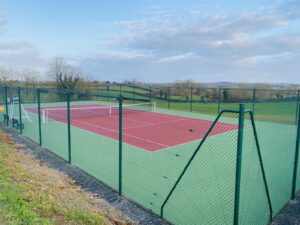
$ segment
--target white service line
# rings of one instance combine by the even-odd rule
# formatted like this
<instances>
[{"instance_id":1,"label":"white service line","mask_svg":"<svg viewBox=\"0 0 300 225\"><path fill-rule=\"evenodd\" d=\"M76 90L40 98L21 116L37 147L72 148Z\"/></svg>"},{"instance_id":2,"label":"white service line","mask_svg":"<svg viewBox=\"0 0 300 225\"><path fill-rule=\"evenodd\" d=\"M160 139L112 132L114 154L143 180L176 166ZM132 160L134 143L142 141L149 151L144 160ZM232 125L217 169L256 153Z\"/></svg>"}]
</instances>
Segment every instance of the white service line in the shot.
<instances>
[{"instance_id":1,"label":"white service line","mask_svg":"<svg viewBox=\"0 0 300 225\"><path fill-rule=\"evenodd\" d=\"M135 136L136 135L132 135L124 133L123 132L123 136L125 135L131 137L142 140L148 142L158 145L165 147L171 147L168 145L162 144L157 142L151 141L150 140ZM97 127L98 128L103 129L117 133L118 133L120 132L112 129L105 128L100 126L85 122L83 122L79 120L74 120L72 121L76 121L80 123L87 124L89 126ZM97 132L96 134L98 134ZM102 135L101 133L100 135ZM104 134L103 136L105 136Z\"/></svg>"}]
</instances>

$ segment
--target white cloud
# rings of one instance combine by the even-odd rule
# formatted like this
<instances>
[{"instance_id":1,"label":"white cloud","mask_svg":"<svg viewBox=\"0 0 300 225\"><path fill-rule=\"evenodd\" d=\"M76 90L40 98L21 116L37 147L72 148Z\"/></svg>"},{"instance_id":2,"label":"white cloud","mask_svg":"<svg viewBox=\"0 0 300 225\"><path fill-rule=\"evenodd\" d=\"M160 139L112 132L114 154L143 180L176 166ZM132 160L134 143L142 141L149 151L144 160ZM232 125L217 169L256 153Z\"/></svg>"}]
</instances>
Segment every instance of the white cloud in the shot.
<instances>
[{"instance_id":1,"label":"white cloud","mask_svg":"<svg viewBox=\"0 0 300 225\"><path fill-rule=\"evenodd\" d=\"M300 82L300 77L296 76L300 66L295 59L299 57L300 51L300 13L296 9L300 9L299 0L278 5L260 7L252 11L227 14L207 14L201 7L194 9L192 14L188 13L191 9L179 12L173 11L160 11L156 9L154 14L147 13L148 17L140 20L115 22L115 25L120 26L125 30L124 35L110 37L110 47L123 53L118 59L109 56L96 59L92 59L94 69L88 68L90 72L98 70L101 75L113 71L110 79L119 80L126 78L139 78L146 81L150 81L156 78L160 81L173 81L182 77L194 79L200 81L218 81L219 79L239 82L243 81L274 82ZM136 57L125 57L126 53L131 54L137 53ZM86 68L90 62L87 58L83 64ZM148 55L143 59L142 54Z\"/></svg>"}]
</instances>

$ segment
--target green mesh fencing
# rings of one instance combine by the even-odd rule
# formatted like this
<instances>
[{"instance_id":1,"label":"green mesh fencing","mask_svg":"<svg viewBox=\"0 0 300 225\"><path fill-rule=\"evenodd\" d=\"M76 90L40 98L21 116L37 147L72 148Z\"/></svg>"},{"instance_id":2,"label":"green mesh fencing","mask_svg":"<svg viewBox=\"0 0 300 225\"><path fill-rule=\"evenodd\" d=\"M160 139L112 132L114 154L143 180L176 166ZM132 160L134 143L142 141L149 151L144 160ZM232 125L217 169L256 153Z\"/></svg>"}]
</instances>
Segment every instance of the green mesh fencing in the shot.
<instances>
[{"instance_id":1,"label":"green mesh fencing","mask_svg":"<svg viewBox=\"0 0 300 225\"><path fill-rule=\"evenodd\" d=\"M50 150L57 155L66 160L68 160L68 128L67 123L68 120L66 112L61 113L57 113L56 109L66 109L67 105L67 96L65 92L49 91L43 90L40 94L41 116L41 126L42 146Z\"/></svg>"},{"instance_id":2,"label":"green mesh fencing","mask_svg":"<svg viewBox=\"0 0 300 225\"><path fill-rule=\"evenodd\" d=\"M246 113L245 121L244 126L243 151L241 175L240 209L239 222L241 224L254 224L252 225L261 224L268 224L270 217L271 212L270 211L267 193L266 192L266 188L263 177L262 169L260 163L258 150L265 150L262 148L258 149L255 140L254 128L251 120L248 113ZM265 158L262 158L263 162L265 167ZM261 147L261 138L258 139L260 145ZM260 138L261 133L257 130L259 136ZM268 176L269 171L265 171Z\"/></svg>"},{"instance_id":3,"label":"green mesh fencing","mask_svg":"<svg viewBox=\"0 0 300 225\"><path fill-rule=\"evenodd\" d=\"M293 195L292 187L295 180L295 191L300 190L300 168L294 163L298 161L299 155L295 160L297 141L300 137L298 128L299 108L299 90L289 90L234 89L173 86L175 87L121 85L117 84L101 85L97 83L88 91L79 92L57 91L53 89L39 89L10 87L0 87L0 105L5 105L7 100L8 125L13 126L29 138L105 183L123 195L175 224L267 224L271 216L275 216ZM248 110L254 113L254 122ZM246 111L241 110L241 101Z\"/></svg>"},{"instance_id":4,"label":"green mesh fencing","mask_svg":"<svg viewBox=\"0 0 300 225\"><path fill-rule=\"evenodd\" d=\"M280 93L286 98L281 99L273 97L279 94L275 91L273 92L265 91L261 91L257 90L257 99L261 98L266 99L263 101L258 99L255 105L255 117L261 145L264 162L266 170L267 178L269 184L271 197L275 214L286 204L286 202L290 199L291 193L291 188L293 173L294 160L296 144L297 126L295 122L297 103L297 99L288 97L290 94L293 98L296 92L285 91Z\"/></svg>"},{"instance_id":5,"label":"green mesh fencing","mask_svg":"<svg viewBox=\"0 0 300 225\"><path fill-rule=\"evenodd\" d=\"M220 134L208 137L204 143L185 174L175 190L169 201L166 205L164 211L164 217L175 224L231 224L233 220L234 186L235 176L235 169L234 169L236 149L237 133L236 129L228 131L225 125L213 128L212 133L221 132ZM175 171L172 177L171 185L173 185L190 157L188 156L182 161L181 170ZM227 114L220 120L225 124L237 125L237 118L229 118ZM186 148L186 151L191 154L199 144L200 141L196 141L190 146ZM213 119L206 121L210 126ZM177 151L181 152L180 146L178 146ZM163 201L166 195L161 197ZM172 167L169 168L172 172Z\"/></svg>"},{"instance_id":6,"label":"green mesh fencing","mask_svg":"<svg viewBox=\"0 0 300 225\"><path fill-rule=\"evenodd\" d=\"M22 122L24 125L23 134L31 139L37 143L39 143L40 139L39 132L39 127L38 106L38 93L36 89L28 88L21 88L20 90L21 100L21 104Z\"/></svg>"},{"instance_id":7,"label":"green mesh fencing","mask_svg":"<svg viewBox=\"0 0 300 225\"><path fill-rule=\"evenodd\" d=\"M18 98L19 100L18 89L17 87L7 87L7 102L8 120L8 125L9 125L19 130L19 127L17 121L19 121L20 117L19 103Z\"/></svg>"},{"instance_id":8,"label":"green mesh fencing","mask_svg":"<svg viewBox=\"0 0 300 225\"><path fill-rule=\"evenodd\" d=\"M118 149L119 145L118 140L118 103L116 98L111 98L101 97L94 95L71 95L70 112L70 121L72 125L71 130L71 144L72 164L76 165L118 191L118 161L119 163Z\"/></svg>"},{"instance_id":9,"label":"green mesh fencing","mask_svg":"<svg viewBox=\"0 0 300 225\"><path fill-rule=\"evenodd\" d=\"M4 116L6 108L5 103L5 90L4 86L0 86L0 107L2 107L3 111L4 112L0 112L0 122L1 120L4 124Z\"/></svg>"}]
</instances>

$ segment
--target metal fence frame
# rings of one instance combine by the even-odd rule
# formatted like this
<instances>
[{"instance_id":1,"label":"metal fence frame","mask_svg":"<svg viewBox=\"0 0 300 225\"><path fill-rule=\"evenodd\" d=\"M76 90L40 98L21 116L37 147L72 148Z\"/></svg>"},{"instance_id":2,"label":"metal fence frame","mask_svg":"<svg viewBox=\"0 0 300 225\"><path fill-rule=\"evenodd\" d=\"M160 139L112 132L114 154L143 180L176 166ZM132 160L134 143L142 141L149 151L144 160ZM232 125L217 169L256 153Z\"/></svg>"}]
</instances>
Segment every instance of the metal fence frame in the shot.
<instances>
[{"instance_id":1,"label":"metal fence frame","mask_svg":"<svg viewBox=\"0 0 300 225\"><path fill-rule=\"evenodd\" d=\"M190 158L161 206L161 217L163 218L164 208L175 189L189 167L191 163L215 125L224 113L229 113L238 114L239 118L238 127L238 133L236 159L235 191L234 204L234 216L233 225L239 225L239 203L241 171L243 140L243 136L245 113L249 113L253 131L256 148L259 158L260 168L263 175L263 179L269 207L270 219L271 220L273 216L272 207L264 166L260 150L260 147L254 118L255 102L255 96L257 89L253 89L253 100L252 102L253 106L252 110L246 110L244 104L239 104L239 110L220 110L220 93L222 89L219 89L218 109L219 113L213 123L210 127ZM112 98L118 100L119 112L119 139L118 152L119 156L118 170L118 193L122 196L122 161L123 129L122 125L123 105L123 100L132 100L153 101L151 100L157 97L150 95L148 99L125 98L122 94L121 85L120 88L120 94L119 96L100 94L98 90L95 96L105 98ZM68 163L72 165L71 129L70 106L70 100L72 95L77 93L67 91L49 90L39 88L35 90L37 94L39 141L39 145L43 146L41 122L41 93L52 91L66 95L67 108L68 146ZM291 191L291 199L295 198L297 177L299 153L300 135L300 123L299 90L298 90L296 119L297 125L297 137L295 141L295 151L293 171L293 181ZM20 122L19 130L22 135L23 129L22 116L22 112L21 108L22 100L21 90L26 88L16 87L19 100L19 124ZM6 108L5 114L8 115L8 88L16 88L5 85L0 89L5 99L4 103ZM192 111L193 103L193 91L191 88L190 110ZM167 100L169 109L170 100L169 97ZM7 126L9 125L9 121L5 121Z\"/></svg>"}]
</instances>

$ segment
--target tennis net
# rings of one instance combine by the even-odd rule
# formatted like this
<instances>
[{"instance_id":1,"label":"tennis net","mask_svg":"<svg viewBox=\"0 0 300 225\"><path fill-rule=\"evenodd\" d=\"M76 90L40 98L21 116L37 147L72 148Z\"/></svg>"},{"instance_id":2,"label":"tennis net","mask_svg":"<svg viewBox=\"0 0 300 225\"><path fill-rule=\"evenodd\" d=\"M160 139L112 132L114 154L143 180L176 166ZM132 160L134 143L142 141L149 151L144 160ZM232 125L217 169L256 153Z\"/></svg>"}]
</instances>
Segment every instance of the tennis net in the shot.
<instances>
[{"instance_id":1,"label":"tennis net","mask_svg":"<svg viewBox=\"0 0 300 225\"><path fill-rule=\"evenodd\" d=\"M72 119L83 119L97 117L102 116L106 116L119 115L119 106L101 105L78 105L70 107L70 114ZM49 121L49 119L58 120L63 120L67 119L67 115L68 111L67 107L63 106L64 107L50 107L42 109L42 119L44 123ZM122 113L125 114L133 113L150 112L156 112L156 102L144 102L146 103L130 104L124 104L122 108Z\"/></svg>"}]
</instances>

